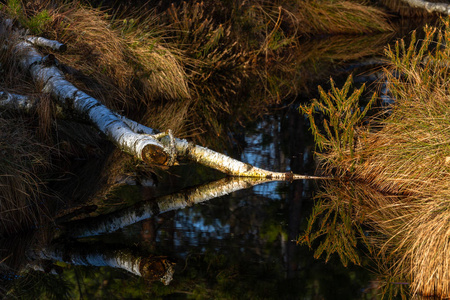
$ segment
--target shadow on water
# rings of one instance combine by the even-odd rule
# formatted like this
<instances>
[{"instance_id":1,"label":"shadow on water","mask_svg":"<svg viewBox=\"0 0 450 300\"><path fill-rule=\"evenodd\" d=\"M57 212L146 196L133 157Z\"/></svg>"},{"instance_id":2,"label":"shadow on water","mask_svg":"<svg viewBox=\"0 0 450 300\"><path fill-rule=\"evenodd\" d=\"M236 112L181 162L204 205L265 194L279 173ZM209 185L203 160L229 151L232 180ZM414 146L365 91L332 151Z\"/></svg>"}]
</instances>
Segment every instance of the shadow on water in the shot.
<instances>
[{"instance_id":1,"label":"shadow on water","mask_svg":"<svg viewBox=\"0 0 450 300\"><path fill-rule=\"evenodd\" d=\"M8 298L126 298L275 299L373 299L378 292L371 289L379 283L378 269L366 270L374 262L367 256L356 261L363 267L350 264L346 267L333 255L327 263L314 258L314 252L304 245L297 245L297 239L308 227L308 218L314 206L312 196L318 183L309 181L279 182L267 182L249 179L231 179L201 167L190 165L182 165L150 176L144 172L130 172L121 175L120 179L100 181L97 196L59 215L52 224L41 227L29 236L2 239L1 256L1 291ZM298 99L310 97L317 84L327 84L329 77L348 74L348 63L380 55L389 37L372 37L330 38L303 44L303 55L297 55L287 70L276 68L264 81L263 90L248 93L247 97L259 96L263 100L277 83L275 94L286 95L299 95L296 102L285 99L285 105L262 117L255 112L255 108L242 101L234 107L237 120L244 114L245 120L236 125L232 119L226 128L233 131L224 135L231 143L223 148L238 159L266 169L292 171L299 174L310 174L314 172L313 141L307 129L306 119L298 113ZM353 216L356 205L352 207L350 219L342 219L344 233L363 233L360 238L366 237L362 224L354 227L361 215ZM341 245L340 234L333 234L334 240L325 244L324 252ZM109 168L99 164L108 173L120 160L111 159ZM348 241L358 254L360 250L349 236ZM328 232L320 232L320 236L326 240ZM357 72L361 66L355 66L349 71ZM292 87L298 89L294 94Z\"/></svg>"}]
</instances>

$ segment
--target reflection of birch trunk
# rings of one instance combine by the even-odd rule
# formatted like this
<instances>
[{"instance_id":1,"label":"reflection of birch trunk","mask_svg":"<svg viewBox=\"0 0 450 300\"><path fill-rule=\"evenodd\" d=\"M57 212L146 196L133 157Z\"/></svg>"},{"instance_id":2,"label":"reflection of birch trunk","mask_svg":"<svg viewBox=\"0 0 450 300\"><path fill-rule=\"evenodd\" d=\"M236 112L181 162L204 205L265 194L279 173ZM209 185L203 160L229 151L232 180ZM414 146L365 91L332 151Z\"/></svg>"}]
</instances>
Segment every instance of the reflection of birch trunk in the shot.
<instances>
[{"instance_id":1,"label":"reflection of birch trunk","mask_svg":"<svg viewBox=\"0 0 450 300\"><path fill-rule=\"evenodd\" d=\"M151 256L147 257L137 256L128 250L86 250L85 246L74 247L73 245L69 246L58 244L46 248L35 250L30 254L31 258L36 260L59 261L65 262L73 265L117 268L125 270L135 275L140 276L149 281L161 281L167 286L173 278L174 268L174 264L162 256Z\"/></svg>"},{"instance_id":2,"label":"reflection of birch trunk","mask_svg":"<svg viewBox=\"0 0 450 300\"><path fill-rule=\"evenodd\" d=\"M144 202L129 208L106 215L99 216L94 218L71 222L67 225L68 231L67 235L71 237L78 238L110 233L127 226L159 214L169 211L180 209L234 192L239 190L246 189L264 182L273 181L267 180L248 178L225 178L220 180L197 187L187 189L181 192L165 196L160 197L154 200Z\"/></svg>"}]
</instances>

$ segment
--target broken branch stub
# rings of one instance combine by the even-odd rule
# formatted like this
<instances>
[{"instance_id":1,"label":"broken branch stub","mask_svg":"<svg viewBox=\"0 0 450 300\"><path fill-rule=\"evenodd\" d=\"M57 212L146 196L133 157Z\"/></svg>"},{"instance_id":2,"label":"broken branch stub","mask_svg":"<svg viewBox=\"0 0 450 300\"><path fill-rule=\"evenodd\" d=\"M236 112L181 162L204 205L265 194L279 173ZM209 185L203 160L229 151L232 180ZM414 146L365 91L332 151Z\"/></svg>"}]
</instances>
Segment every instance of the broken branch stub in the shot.
<instances>
[{"instance_id":1,"label":"broken branch stub","mask_svg":"<svg viewBox=\"0 0 450 300\"><path fill-rule=\"evenodd\" d=\"M65 44L58 42L60 41L51 40L41 37L30 36L26 38L26 41L30 42L32 44L37 46L46 47L52 49L56 51L63 52L67 50L67 46Z\"/></svg>"},{"instance_id":2,"label":"broken branch stub","mask_svg":"<svg viewBox=\"0 0 450 300\"><path fill-rule=\"evenodd\" d=\"M421 0L401 0L404 2L410 5L411 7L416 8L421 8L426 10L430 13L439 13L447 15L450 15L450 4L442 2L436 2Z\"/></svg>"}]
</instances>

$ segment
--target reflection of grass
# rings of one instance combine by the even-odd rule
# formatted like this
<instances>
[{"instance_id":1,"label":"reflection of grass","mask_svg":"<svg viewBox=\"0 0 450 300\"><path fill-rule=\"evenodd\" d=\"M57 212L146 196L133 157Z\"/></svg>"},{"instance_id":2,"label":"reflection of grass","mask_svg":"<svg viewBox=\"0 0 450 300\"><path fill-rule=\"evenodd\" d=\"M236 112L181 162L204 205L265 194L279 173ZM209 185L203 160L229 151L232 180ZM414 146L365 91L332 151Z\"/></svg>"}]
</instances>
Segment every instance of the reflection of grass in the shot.
<instances>
[{"instance_id":1,"label":"reflection of grass","mask_svg":"<svg viewBox=\"0 0 450 300\"><path fill-rule=\"evenodd\" d=\"M385 195L367 185L354 182L333 181L324 183L322 191L315 197L318 199L309 220L307 230L298 242L314 246L320 241L320 245L316 248L315 256L319 257L325 252L328 260L332 254L337 253L345 266L349 262L374 269L377 274L376 288L380 294L391 297L398 294L408 295L412 276L410 265L411 259L403 261L404 249L401 245L414 235L412 228L408 228L409 219L415 215L409 198ZM362 255L364 249L369 257ZM411 236L407 236L410 229ZM443 252L441 258L446 257ZM372 264L368 264L370 259Z\"/></svg>"},{"instance_id":2,"label":"reflection of grass","mask_svg":"<svg viewBox=\"0 0 450 300\"><path fill-rule=\"evenodd\" d=\"M413 196L400 196L386 195L365 184L338 181L325 183L322 190L317 196L317 201L309 220L309 225L306 232L298 241L314 246L320 241L314 256L319 257L326 253L327 259L334 253L338 254L344 264L351 262L357 264L367 260L359 256L361 247L365 247L373 263L370 267L377 271L378 279L378 287L382 295L391 296L399 293L446 297L450 294L448 283L450 276L450 262L446 250L450 248L449 230L450 226L450 216L447 209L448 199L437 196L424 199Z\"/></svg>"},{"instance_id":3,"label":"reflection of grass","mask_svg":"<svg viewBox=\"0 0 450 300\"><path fill-rule=\"evenodd\" d=\"M316 247L314 257L318 258L322 256L325 251L327 262L333 253L338 253L342 263L347 266L349 261L360 266L361 262L357 249L357 233L362 230L359 223L361 218L358 214L360 214L358 205L352 202L360 200L348 196L355 192L351 188L347 190L347 185L336 186L328 185L326 190L315 197L320 200L315 205L308 221L308 226L306 231L302 237L298 239L298 243L306 243L311 247L316 240L321 240L320 245Z\"/></svg>"},{"instance_id":4,"label":"reflection of grass","mask_svg":"<svg viewBox=\"0 0 450 300\"><path fill-rule=\"evenodd\" d=\"M41 191L42 185L36 174L47 166L47 153L48 149L43 145L37 142L32 136L32 132L21 124L17 122L0 118L0 168L1 172L0 179L0 234L10 234L15 233L40 223L45 218L46 214L45 209L41 207L40 203L42 199Z\"/></svg>"}]
</instances>

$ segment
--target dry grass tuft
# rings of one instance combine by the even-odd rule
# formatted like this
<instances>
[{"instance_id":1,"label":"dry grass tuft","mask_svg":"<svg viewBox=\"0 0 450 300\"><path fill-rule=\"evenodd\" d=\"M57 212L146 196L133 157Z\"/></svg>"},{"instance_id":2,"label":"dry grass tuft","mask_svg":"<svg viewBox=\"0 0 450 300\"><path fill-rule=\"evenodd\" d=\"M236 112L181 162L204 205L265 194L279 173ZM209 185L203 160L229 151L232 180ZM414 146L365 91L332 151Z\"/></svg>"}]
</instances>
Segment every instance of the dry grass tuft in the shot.
<instances>
[{"instance_id":1,"label":"dry grass tuft","mask_svg":"<svg viewBox=\"0 0 450 300\"><path fill-rule=\"evenodd\" d=\"M378 8L373 7L349 1L322 1L313 0L309 1L302 1L298 4L298 8L292 13L296 18L299 29L302 33L309 34L355 34L392 31L393 29L388 20L388 15Z\"/></svg>"},{"instance_id":2,"label":"dry grass tuft","mask_svg":"<svg viewBox=\"0 0 450 300\"><path fill-rule=\"evenodd\" d=\"M50 38L60 40L68 45L68 49L64 54L55 53L71 81L110 107L121 110L127 109L131 110L142 104L147 105L157 99L184 99L190 97L187 85L186 75L181 62L179 54L175 49L166 47L166 45L153 29L158 27L152 12L142 13L140 19L131 18L120 20L116 19L106 11L92 8L84 8L75 3L54 7L50 3L46 8L52 20L52 29L47 31L46 35Z\"/></svg>"},{"instance_id":3,"label":"dry grass tuft","mask_svg":"<svg viewBox=\"0 0 450 300\"><path fill-rule=\"evenodd\" d=\"M335 202L334 211L347 210L351 202L353 210L364 216L364 223L373 230L373 237L367 240L384 267L393 276L411 282L411 294L444 298L450 297L450 261L447 254L450 244L450 216L448 208L448 201L450 194L450 149L449 145L450 77L450 52L444 41L450 40L450 21L444 20L445 27L442 31L432 28L425 28L425 38L418 43L413 35L409 46L400 40L394 47L385 50L391 65L384 71L389 92L395 103L389 110L362 126L364 112L359 106L359 89L350 94L348 83L341 89L333 87L330 93L321 92L321 99L313 101L312 106L302 108L309 116L317 144L327 152L319 155L326 172L348 177L369 184L366 188L372 196L363 198L352 188L329 189L332 196L326 196ZM379 191L406 195L398 198L383 196ZM317 111L324 118L322 127L317 125ZM333 228L321 225L322 229ZM353 218L359 217L353 213Z\"/></svg>"},{"instance_id":4,"label":"dry grass tuft","mask_svg":"<svg viewBox=\"0 0 450 300\"><path fill-rule=\"evenodd\" d=\"M361 145L360 154L363 162L355 171L356 177L369 182L386 192L430 195L434 195L437 189L442 192L446 191L450 177L450 167L448 161L450 150L448 143L450 136L448 129L450 122L447 116L450 108L449 95L449 82L448 61L450 53L446 48L441 47L443 38L447 39L450 35L448 28L445 32L437 34L437 40L433 41L435 34L435 29L430 28L426 29L427 36L420 44L415 42L414 38L407 49L402 42L397 44L395 49L387 49L387 55L392 62L391 68L386 71L388 87L396 102L392 110L392 114L380 123L380 129L368 135L365 143ZM431 42L438 47L432 52L428 51Z\"/></svg>"},{"instance_id":5,"label":"dry grass tuft","mask_svg":"<svg viewBox=\"0 0 450 300\"><path fill-rule=\"evenodd\" d=\"M443 40L450 36L448 29L444 32L437 34L435 29L427 28L425 39L417 44L413 35L411 45L406 47L403 41L398 42L394 49L387 49L386 53L392 65L384 71L388 84L388 90L396 102L388 116L383 116L371 122L371 128L367 126L357 126L364 116L360 116L359 101L360 93L341 98L342 91L335 88L329 93L321 92L321 100L313 102L314 107L304 108L304 112L309 114L314 134L319 146L324 144L326 152L319 155L326 170L331 171L370 183L382 191L391 193L432 195L437 190L444 191L448 181L450 168L448 162L450 155L450 149L447 142L450 138L447 128L450 124L447 116L450 105L448 100L449 88L448 60L450 53L446 48L441 47ZM321 112L326 115L323 130L314 123L315 106L319 107ZM333 98L342 99L339 103L329 102ZM437 46L433 51L429 50L431 42ZM349 141L346 148L341 144ZM433 41L435 35L437 40Z\"/></svg>"}]
</instances>

